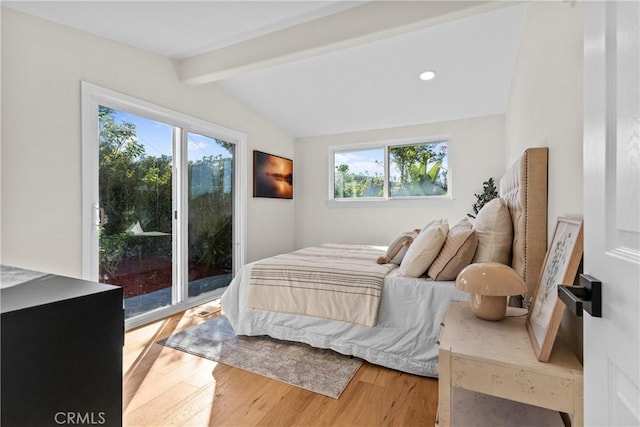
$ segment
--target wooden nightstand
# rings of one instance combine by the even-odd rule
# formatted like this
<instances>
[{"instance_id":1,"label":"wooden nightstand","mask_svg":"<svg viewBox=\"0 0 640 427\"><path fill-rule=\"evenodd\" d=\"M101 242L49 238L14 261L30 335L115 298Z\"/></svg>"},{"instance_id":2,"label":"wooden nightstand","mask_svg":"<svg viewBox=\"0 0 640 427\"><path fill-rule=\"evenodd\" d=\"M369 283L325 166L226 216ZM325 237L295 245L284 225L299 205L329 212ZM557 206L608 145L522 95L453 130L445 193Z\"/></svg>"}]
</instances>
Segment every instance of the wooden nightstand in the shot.
<instances>
[{"instance_id":1,"label":"wooden nightstand","mask_svg":"<svg viewBox=\"0 0 640 427\"><path fill-rule=\"evenodd\" d=\"M526 316L512 317L525 313L522 309L509 308L505 320L495 322L480 320L473 315L467 302L456 302L450 304L442 326L439 355L439 410L437 423L441 427L451 426L452 414L456 409L452 404L452 388L457 387L467 390L565 413L572 414L572 426L583 426L583 381L582 366L561 339L555 343L549 362L544 363L537 360L525 326Z\"/></svg>"}]
</instances>

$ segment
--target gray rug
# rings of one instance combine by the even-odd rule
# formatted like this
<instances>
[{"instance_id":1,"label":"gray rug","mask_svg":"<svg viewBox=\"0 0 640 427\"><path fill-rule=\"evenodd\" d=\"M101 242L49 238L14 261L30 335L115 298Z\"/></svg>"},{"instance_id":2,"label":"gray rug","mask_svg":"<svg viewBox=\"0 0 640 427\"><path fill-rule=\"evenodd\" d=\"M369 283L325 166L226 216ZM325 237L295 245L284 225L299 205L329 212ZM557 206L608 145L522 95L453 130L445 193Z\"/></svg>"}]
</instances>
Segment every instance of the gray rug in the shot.
<instances>
[{"instance_id":1,"label":"gray rug","mask_svg":"<svg viewBox=\"0 0 640 427\"><path fill-rule=\"evenodd\" d=\"M362 360L342 355L330 350L317 349L305 344L277 340L264 336L256 337L236 336L226 317L217 317L185 330L158 342L160 344L251 372L314 392L337 399L362 364Z\"/></svg>"}]
</instances>

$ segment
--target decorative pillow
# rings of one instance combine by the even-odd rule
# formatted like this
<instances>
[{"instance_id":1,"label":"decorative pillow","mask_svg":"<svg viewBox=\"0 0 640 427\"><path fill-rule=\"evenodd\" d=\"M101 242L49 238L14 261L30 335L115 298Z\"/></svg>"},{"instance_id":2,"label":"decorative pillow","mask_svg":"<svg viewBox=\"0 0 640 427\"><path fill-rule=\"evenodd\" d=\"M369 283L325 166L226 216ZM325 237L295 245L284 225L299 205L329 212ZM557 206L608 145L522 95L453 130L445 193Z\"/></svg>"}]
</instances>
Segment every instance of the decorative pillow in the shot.
<instances>
[{"instance_id":1,"label":"decorative pillow","mask_svg":"<svg viewBox=\"0 0 640 427\"><path fill-rule=\"evenodd\" d=\"M496 198L485 204L478 214L475 221L474 230L478 238L478 247L472 262L496 262L509 265L513 238L513 227L510 213L505 201L501 198Z\"/></svg>"},{"instance_id":2,"label":"decorative pillow","mask_svg":"<svg viewBox=\"0 0 640 427\"><path fill-rule=\"evenodd\" d=\"M427 270L439 253L446 239L448 228L448 222L445 220L438 220L431 223L423 229L410 246L401 263L399 269L400 274L407 277L419 277Z\"/></svg>"},{"instance_id":3,"label":"decorative pillow","mask_svg":"<svg viewBox=\"0 0 640 427\"><path fill-rule=\"evenodd\" d=\"M478 239L473 230L472 224L465 218L449 230L444 244L439 254L428 269L428 275L431 279L444 281L455 280L458 275L463 268L470 264L475 254L478 243Z\"/></svg>"},{"instance_id":4,"label":"decorative pillow","mask_svg":"<svg viewBox=\"0 0 640 427\"><path fill-rule=\"evenodd\" d=\"M420 231L419 229L407 232L401 234L395 238L388 248L385 256L382 256L377 259L377 264L382 264L393 263L399 266L409 247Z\"/></svg>"}]
</instances>

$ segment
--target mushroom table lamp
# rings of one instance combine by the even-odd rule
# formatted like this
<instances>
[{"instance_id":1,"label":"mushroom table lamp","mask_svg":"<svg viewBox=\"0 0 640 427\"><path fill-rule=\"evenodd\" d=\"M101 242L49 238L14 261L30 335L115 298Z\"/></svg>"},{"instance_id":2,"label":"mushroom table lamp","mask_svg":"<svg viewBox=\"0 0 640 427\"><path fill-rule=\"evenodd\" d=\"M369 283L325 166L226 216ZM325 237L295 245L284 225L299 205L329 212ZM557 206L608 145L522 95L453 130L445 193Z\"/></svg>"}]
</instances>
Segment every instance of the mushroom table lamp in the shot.
<instances>
[{"instance_id":1,"label":"mushroom table lamp","mask_svg":"<svg viewBox=\"0 0 640 427\"><path fill-rule=\"evenodd\" d=\"M505 318L508 296L526 294L527 290L526 284L517 272L507 265L493 262L470 264L459 273L456 280L456 288L471 294L471 309L475 316L485 320L497 321Z\"/></svg>"}]
</instances>

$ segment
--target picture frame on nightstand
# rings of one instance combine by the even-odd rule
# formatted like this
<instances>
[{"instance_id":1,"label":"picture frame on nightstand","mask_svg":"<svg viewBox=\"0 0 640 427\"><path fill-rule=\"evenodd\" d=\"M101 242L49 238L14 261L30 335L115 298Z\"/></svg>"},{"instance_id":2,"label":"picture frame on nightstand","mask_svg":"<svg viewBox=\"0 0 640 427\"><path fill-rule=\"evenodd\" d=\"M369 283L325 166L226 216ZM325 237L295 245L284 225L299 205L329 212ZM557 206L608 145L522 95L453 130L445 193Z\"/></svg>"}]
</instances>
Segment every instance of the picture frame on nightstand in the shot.
<instances>
[{"instance_id":1,"label":"picture frame on nightstand","mask_svg":"<svg viewBox=\"0 0 640 427\"><path fill-rule=\"evenodd\" d=\"M564 303L558 299L558 285L573 285L581 261L583 250L583 222L581 218L558 217L551 243L548 249L543 263L537 288L527 318L526 327L538 360L544 362L548 361L555 340L565 307Z\"/></svg>"}]
</instances>

